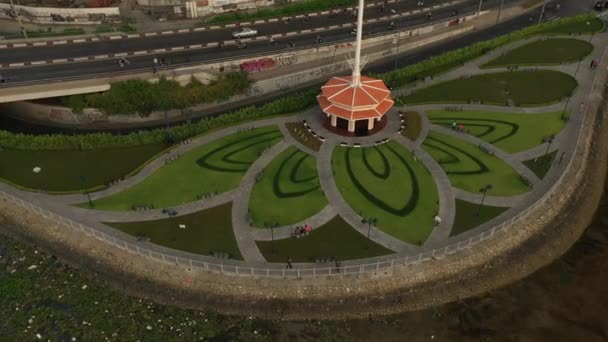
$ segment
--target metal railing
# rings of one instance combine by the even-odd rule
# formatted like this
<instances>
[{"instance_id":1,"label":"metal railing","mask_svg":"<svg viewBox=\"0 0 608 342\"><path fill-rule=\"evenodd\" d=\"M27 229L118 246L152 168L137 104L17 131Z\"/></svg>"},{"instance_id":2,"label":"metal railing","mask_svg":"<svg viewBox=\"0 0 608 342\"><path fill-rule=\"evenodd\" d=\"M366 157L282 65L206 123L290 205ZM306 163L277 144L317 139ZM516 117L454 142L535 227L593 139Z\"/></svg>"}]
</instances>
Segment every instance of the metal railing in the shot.
<instances>
[{"instance_id":1,"label":"metal railing","mask_svg":"<svg viewBox=\"0 0 608 342\"><path fill-rule=\"evenodd\" d=\"M582 119L578 130L577 143L565 170L550 190L531 206L509 219L475 236L443 247L425 251L416 255L408 255L386 260L368 263L330 267L296 267L292 269L286 269L283 264L268 264L268 268L248 266L245 262L228 263L219 263L178 256L177 253L172 255L150 249L143 243L133 243L110 235L97 229L82 224L21 199L4 191L0 191L0 197L6 199L56 222L96 238L117 248L136 254L179 266L185 267L195 271L214 272L230 275L242 276L283 277L297 278L357 274L368 272L375 272L398 266L414 265L441 258L468 249L482 242L509 231L518 223L523 221L540 207L562 194L569 194L577 187L584 168L580 166L585 155L584 151L585 147L581 142L589 108L581 113Z\"/></svg>"},{"instance_id":2,"label":"metal railing","mask_svg":"<svg viewBox=\"0 0 608 342\"><path fill-rule=\"evenodd\" d=\"M133 243L110 235L98 229L87 226L38 206L1 190L0 197L13 202L46 218L94 237L119 249L174 265L188 268L193 271L212 272L238 276L251 276L285 278L302 278L346 275L380 271L399 266L415 265L435 259L439 259L458 252L469 249L478 244L510 231L519 223L525 220L547 202L556 203L563 194L571 194L579 185L579 181L585 169L582 163L589 153L585 153L586 145L580 142L586 137L591 140L591 134L583 134L585 129L593 131L593 123L586 127L590 105L581 114L580 124L578 128L576 143L564 171L550 189L538 200L528 208L520 212L513 217L484 231L477 235L443 247L430 250L414 255L398 255L396 258L367 263L341 265L333 267L311 267L306 264L302 267L298 265L292 269L286 269L283 264L270 264L266 267L255 267L242 262L221 263L200 259L179 256L179 250L172 254L167 254L159 250L153 251L154 245L148 246L143 243ZM592 97L593 92L600 77L596 77L588 94L588 98ZM608 48L606 48L599 66L604 67L608 54Z\"/></svg>"}]
</instances>

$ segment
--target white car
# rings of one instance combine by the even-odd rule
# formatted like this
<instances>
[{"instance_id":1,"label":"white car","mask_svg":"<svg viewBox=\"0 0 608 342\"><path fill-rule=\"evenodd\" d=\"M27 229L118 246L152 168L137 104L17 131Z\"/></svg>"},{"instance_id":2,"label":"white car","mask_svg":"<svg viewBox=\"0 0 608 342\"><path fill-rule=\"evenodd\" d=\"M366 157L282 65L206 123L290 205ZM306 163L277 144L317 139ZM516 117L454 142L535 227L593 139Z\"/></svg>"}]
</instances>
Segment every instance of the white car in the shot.
<instances>
[{"instance_id":1,"label":"white car","mask_svg":"<svg viewBox=\"0 0 608 342\"><path fill-rule=\"evenodd\" d=\"M255 36L259 33L258 32L257 30L246 27L242 27L239 31L236 31L232 33L232 37L236 39L251 37Z\"/></svg>"}]
</instances>

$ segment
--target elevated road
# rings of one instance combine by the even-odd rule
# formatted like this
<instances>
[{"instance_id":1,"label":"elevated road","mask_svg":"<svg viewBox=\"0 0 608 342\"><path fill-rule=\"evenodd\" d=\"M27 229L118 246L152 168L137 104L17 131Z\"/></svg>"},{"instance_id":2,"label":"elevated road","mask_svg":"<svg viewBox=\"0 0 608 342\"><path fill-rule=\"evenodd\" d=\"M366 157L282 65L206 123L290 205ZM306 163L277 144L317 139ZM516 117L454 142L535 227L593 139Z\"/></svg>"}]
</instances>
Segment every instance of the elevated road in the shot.
<instances>
[{"instance_id":1,"label":"elevated road","mask_svg":"<svg viewBox=\"0 0 608 342\"><path fill-rule=\"evenodd\" d=\"M232 40L232 32L238 29L235 23L223 26L207 27L203 30L191 32L175 33L168 31L164 34L154 34L149 36L131 35L124 35L128 38L112 39L108 38L96 41L57 45L18 47L0 49L0 64L15 63L28 61L49 60L64 58L74 58L78 57L172 48L185 46L204 45ZM351 16L351 12L334 16L326 15L309 16L308 19L303 18L293 19L289 24L281 20L248 25L246 26L256 29L259 37L267 37L289 33L315 29L319 28L318 32L324 34L332 26L339 28L343 25L350 27L354 24L354 20ZM381 13L375 6L367 9L365 14L367 22L378 20L399 21L398 17L391 18L391 16L406 16L415 10L428 11L437 11L442 6L447 7L453 5L460 9L479 0L426 0L423 7L417 6L417 0L408 0L391 4ZM387 28L387 23L373 26ZM391 10L395 11L394 15Z\"/></svg>"},{"instance_id":2,"label":"elevated road","mask_svg":"<svg viewBox=\"0 0 608 342\"><path fill-rule=\"evenodd\" d=\"M350 25L351 17L342 15L345 17L313 21L314 16L308 21L300 20L290 24L279 23L267 24L274 27L275 31L268 31L268 35L281 34L275 40L275 44L271 44L266 35L247 42L246 48L238 48L229 41L222 47L191 47L178 49L165 47L161 42L188 37L187 42L193 43L195 38L199 46L203 36L209 35L207 42L214 41L213 34L228 35L235 29L211 30L201 33L196 32L155 37L130 38L99 42L91 42L35 47L10 48L0 49L0 64L7 65L16 60L23 65L4 67L1 72L8 81L4 87L19 86L43 82L92 77L150 70L153 66L153 57L165 58L171 67L175 67L265 53L296 50L305 47L314 46L317 35L321 35L324 44L352 39L352 26L312 31L317 25L327 25L329 20L340 20ZM478 0L467 0L432 10L432 20L427 17L426 10L393 19L385 16L392 15L388 9L382 13L374 8L368 9L369 16L375 16L384 20L369 23L370 17L364 28L364 34L369 35L390 32L389 23L393 20L398 29L405 29L453 17L456 10L458 14L472 13L477 10ZM501 0L485 0L483 9L497 8ZM117 58L124 55L132 63L122 68L117 65ZM133 50L141 51L140 42L155 48L136 55ZM311 31L297 33L295 25L306 25ZM403 5L418 8L417 1L404 1ZM50 52L63 58L57 60L48 60ZM103 49L109 54L100 56L97 49ZM518 2L515 0L505 0L505 4ZM437 7L447 1L435 1ZM11 57L16 53L21 54L20 58ZM425 7L433 2L425 1ZM288 47L290 41L295 47Z\"/></svg>"}]
</instances>

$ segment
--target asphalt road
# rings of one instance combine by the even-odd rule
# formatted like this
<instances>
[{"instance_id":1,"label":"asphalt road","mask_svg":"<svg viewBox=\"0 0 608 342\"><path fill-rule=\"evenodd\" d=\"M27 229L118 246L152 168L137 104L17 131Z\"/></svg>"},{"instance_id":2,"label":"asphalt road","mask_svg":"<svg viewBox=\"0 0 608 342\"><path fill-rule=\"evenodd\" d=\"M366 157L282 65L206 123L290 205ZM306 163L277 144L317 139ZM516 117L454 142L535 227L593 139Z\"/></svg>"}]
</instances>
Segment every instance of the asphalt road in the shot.
<instances>
[{"instance_id":1,"label":"asphalt road","mask_svg":"<svg viewBox=\"0 0 608 342\"><path fill-rule=\"evenodd\" d=\"M1 72L8 81L5 87L17 86L46 81L98 77L122 73L152 71L154 57L164 58L169 62L170 66L185 65L256 54L265 54L282 51L286 52L315 44L315 40L318 33L309 33L276 39L276 45L272 45L267 41L255 41L247 42L247 47L240 49L235 46L213 47L201 49L192 49L154 55L129 56L130 64L124 67L119 67L116 58L76 62L57 63L26 67L5 69ZM453 17L455 8L458 8L459 14L472 13L477 10L478 1L474 0L456 7L449 7L433 11L433 20L443 20ZM353 40L350 27L328 31L321 33L324 43ZM423 14L417 14L398 20L394 20L398 28L407 28L427 24L431 21ZM365 36L389 31L389 22L366 24L364 31ZM497 7L501 0L486 0L483 8ZM87 45L85 46L96 45L95 43L56 46L62 47L69 52L72 46ZM295 48L289 48L287 42L294 42ZM371 8L370 12L377 12Z\"/></svg>"},{"instance_id":2,"label":"asphalt road","mask_svg":"<svg viewBox=\"0 0 608 342\"><path fill-rule=\"evenodd\" d=\"M0 64L18 62L59 59L104 54L146 50L193 45L232 40L232 33L237 28L220 28L204 31L183 33L146 37L122 39L64 45L0 49ZM247 26L258 30L258 35L263 36L327 26L353 23L354 20L348 12L329 19L329 15L310 17L308 21L297 19L288 24L282 22L264 23ZM389 14L389 9L393 9L399 13L417 9L417 0L408 0L390 5L383 13L375 8L368 8L365 13L366 20L385 16ZM424 7L427 7L447 2L447 0L426 0ZM472 2L477 0L466 0Z\"/></svg>"},{"instance_id":3,"label":"asphalt road","mask_svg":"<svg viewBox=\"0 0 608 342\"><path fill-rule=\"evenodd\" d=\"M476 31L449 41L427 46L394 58L366 66L365 72L383 72L390 71L397 67L403 67L455 49L497 37L522 28L536 24L541 10L536 10L526 15L520 16L483 30ZM8 131L35 134L43 134L60 132L69 133L83 133L97 130L90 130L55 128L31 124L0 116L0 127ZM201 116L214 116L244 105L262 105L274 99L278 94L270 94L270 95L230 104L201 114ZM547 12L547 18L551 19L561 15L566 16L579 14L589 9L585 6L580 6L580 3L571 3L571 6L564 3L559 13L552 11ZM141 129L118 129L113 132L120 134L127 133ZM163 123L149 128L165 126ZM170 125L178 124L182 122L174 122ZM289 92L282 92L282 97ZM296 91L299 89L292 89L289 91Z\"/></svg>"}]
</instances>

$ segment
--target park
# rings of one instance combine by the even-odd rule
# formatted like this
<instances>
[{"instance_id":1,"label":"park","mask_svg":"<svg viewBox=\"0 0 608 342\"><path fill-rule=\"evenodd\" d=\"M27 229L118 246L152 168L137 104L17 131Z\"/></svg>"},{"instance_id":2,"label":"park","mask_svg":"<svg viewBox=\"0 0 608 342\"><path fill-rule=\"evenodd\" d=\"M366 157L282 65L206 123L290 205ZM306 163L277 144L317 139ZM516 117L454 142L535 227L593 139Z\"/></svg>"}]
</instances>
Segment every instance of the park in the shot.
<instances>
[{"instance_id":1,"label":"park","mask_svg":"<svg viewBox=\"0 0 608 342\"><path fill-rule=\"evenodd\" d=\"M279 111L268 117L263 106L245 123L224 119L227 124L208 122L202 133L181 133L181 143L167 142L162 131L103 148L83 146L66 138L54 149L35 147L28 149L6 148L0 151L0 158L11 163L0 171L0 178L22 189L39 190L65 197L67 206L86 213L89 218L145 242L185 252L228 259L272 263L314 263L319 260L343 261L419 251L453 241L513 215L519 204L536 191L547 173L560 171L560 159L574 115L570 97L580 97L590 70L585 66L599 40L594 43L586 36L574 37L559 30L553 34L513 41L459 67L394 92L396 106L387 115L396 118L400 112L402 130L391 132L391 123L373 139L341 138L311 123L318 110L304 102L304 107L291 113ZM300 237L296 229L310 224L312 232ZM73 201L75 193L84 192L87 200ZM572 30L590 29L566 23Z\"/></svg>"}]
</instances>

